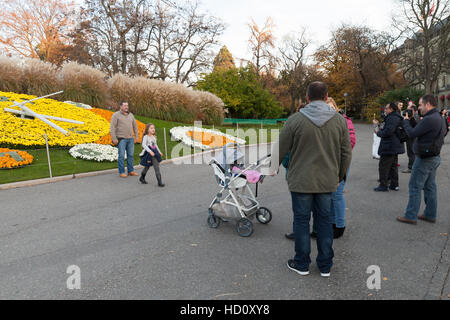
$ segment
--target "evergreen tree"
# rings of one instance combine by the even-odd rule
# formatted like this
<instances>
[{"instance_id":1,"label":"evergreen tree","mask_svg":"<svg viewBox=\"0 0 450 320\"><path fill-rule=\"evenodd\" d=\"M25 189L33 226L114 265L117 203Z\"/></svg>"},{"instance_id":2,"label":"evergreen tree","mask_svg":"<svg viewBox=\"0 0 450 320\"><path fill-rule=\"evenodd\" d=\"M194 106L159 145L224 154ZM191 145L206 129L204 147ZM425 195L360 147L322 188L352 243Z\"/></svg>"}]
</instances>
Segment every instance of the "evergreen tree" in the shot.
<instances>
[{"instance_id":1,"label":"evergreen tree","mask_svg":"<svg viewBox=\"0 0 450 320\"><path fill-rule=\"evenodd\" d=\"M223 46L214 60L214 67L213 71L217 71L221 70L224 71L236 68L234 60L232 55L229 51L226 46Z\"/></svg>"}]
</instances>

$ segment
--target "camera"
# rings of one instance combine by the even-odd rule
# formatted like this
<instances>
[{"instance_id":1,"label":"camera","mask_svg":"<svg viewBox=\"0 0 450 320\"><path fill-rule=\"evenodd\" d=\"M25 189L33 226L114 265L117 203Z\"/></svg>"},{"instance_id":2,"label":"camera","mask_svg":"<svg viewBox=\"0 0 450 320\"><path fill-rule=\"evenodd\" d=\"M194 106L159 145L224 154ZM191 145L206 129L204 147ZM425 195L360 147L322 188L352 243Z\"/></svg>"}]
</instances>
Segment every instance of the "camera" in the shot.
<instances>
[{"instance_id":1,"label":"camera","mask_svg":"<svg viewBox=\"0 0 450 320\"><path fill-rule=\"evenodd\" d=\"M402 114L404 116L406 116L407 115L409 119L410 117L410 120L413 116L413 110L409 109L405 110Z\"/></svg>"}]
</instances>

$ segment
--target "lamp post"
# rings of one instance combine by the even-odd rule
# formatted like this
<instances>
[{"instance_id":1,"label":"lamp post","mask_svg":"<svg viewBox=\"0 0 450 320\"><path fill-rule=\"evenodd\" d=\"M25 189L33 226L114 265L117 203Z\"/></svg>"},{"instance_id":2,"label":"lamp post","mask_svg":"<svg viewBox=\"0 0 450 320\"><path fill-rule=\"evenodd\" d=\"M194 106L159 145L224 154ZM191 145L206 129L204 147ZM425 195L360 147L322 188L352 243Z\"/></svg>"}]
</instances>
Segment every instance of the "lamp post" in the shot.
<instances>
[{"instance_id":1,"label":"lamp post","mask_svg":"<svg viewBox=\"0 0 450 320\"><path fill-rule=\"evenodd\" d=\"M347 112L346 110L347 102L346 104L348 93L344 93L345 103L345 108L344 112L347 116Z\"/></svg>"}]
</instances>

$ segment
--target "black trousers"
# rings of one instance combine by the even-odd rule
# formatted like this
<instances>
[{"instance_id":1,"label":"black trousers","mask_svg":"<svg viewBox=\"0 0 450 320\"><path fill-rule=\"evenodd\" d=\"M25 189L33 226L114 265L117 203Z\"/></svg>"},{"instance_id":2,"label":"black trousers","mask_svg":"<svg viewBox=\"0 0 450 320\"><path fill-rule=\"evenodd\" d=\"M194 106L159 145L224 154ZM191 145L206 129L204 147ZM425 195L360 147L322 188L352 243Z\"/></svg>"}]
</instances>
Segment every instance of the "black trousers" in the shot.
<instances>
[{"instance_id":1,"label":"black trousers","mask_svg":"<svg viewBox=\"0 0 450 320\"><path fill-rule=\"evenodd\" d=\"M398 165L398 155L381 155L379 163L379 171L380 185L384 187L388 187L388 181L390 178L390 184L393 188L399 186Z\"/></svg>"},{"instance_id":2,"label":"black trousers","mask_svg":"<svg viewBox=\"0 0 450 320\"><path fill-rule=\"evenodd\" d=\"M407 152L408 160L409 158L408 164L408 168L411 170L415 160L415 155L413 151L413 146L415 139L408 139L407 143L406 141Z\"/></svg>"}]
</instances>

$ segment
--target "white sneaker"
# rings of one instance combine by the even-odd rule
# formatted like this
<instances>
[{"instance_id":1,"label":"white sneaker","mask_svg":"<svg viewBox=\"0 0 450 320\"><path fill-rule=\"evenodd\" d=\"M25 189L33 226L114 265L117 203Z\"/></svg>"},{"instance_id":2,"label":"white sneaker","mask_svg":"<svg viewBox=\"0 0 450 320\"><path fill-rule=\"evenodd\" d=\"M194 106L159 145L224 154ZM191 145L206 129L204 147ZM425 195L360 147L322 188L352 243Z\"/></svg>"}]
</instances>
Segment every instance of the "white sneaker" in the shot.
<instances>
[{"instance_id":1,"label":"white sneaker","mask_svg":"<svg viewBox=\"0 0 450 320\"><path fill-rule=\"evenodd\" d=\"M303 276L306 276L310 274L310 272L308 271L302 271L297 268L296 268L294 260L289 260L287 264L288 268Z\"/></svg>"},{"instance_id":2,"label":"white sneaker","mask_svg":"<svg viewBox=\"0 0 450 320\"><path fill-rule=\"evenodd\" d=\"M330 277L330 273L321 273L321 277L328 278Z\"/></svg>"}]
</instances>

